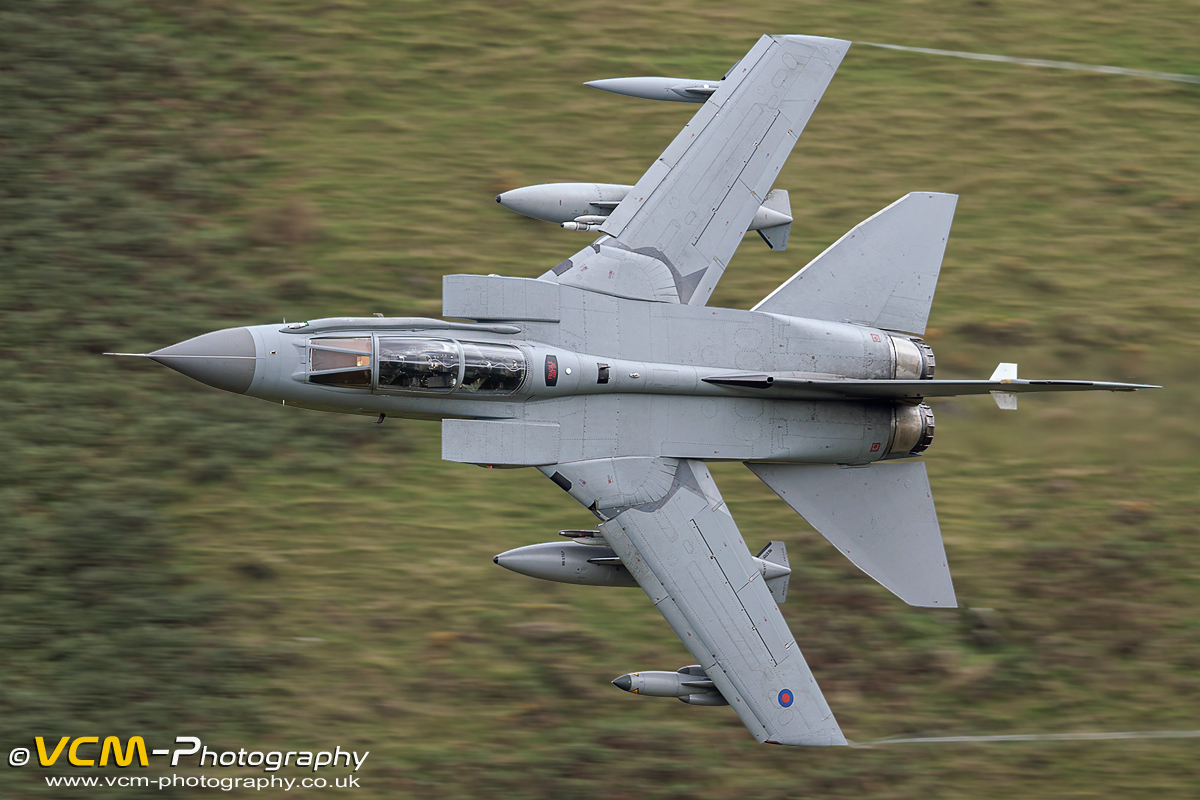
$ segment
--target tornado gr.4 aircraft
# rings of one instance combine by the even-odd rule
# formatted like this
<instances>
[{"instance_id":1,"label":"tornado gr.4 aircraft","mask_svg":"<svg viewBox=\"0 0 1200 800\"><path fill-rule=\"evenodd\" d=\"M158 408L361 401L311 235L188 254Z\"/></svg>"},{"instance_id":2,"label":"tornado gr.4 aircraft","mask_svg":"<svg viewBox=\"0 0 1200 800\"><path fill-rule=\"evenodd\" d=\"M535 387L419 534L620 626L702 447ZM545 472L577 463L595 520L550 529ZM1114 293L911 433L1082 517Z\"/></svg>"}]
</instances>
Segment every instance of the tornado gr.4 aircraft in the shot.
<instances>
[{"instance_id":1,"label":"tornado gr.4 aircraft","mask_svg":"<svg viewBox=\"0 0 1200 800\"><path fill-rule=\"evenodd\" d=\"M701 104L697 113L635 185L557 184L514 190L496 199L514 210L602 236L536 279L448 274L443 283L443 315L450 319L345 317L220 330L144 355L210 386L290 405L346 413L442 420L442 458L487 467L534 467L597 516L598 530L561 532L572 540L519 548L496 556L496 563L518 572L568 583L641 586L696 662L675 671L636 671L613 681L621 689L701 705L729 705L760 743L842 746L847 743L776 603L784 601L790 570L782 541L751 555L705 464L710 461L741 461L861 569L910 605L954 608L956 601L925 468L918 457L931 443L935 422L926 397L991 393L1002 408L1015 408L1019 392L1138 389L1136 384L1018 379L1015 364L1001 364L989 380L934 380L934 352L922 341L956 203L954 194L909 193L851 230L748 312L705 305L746 232L755 229L774 250L784 248L792 220L786 192L772 189L780 170L851 43L811 36L764 36L720 81L633 77L592 84L621 94Z\"/></svg>"}]
</instances>

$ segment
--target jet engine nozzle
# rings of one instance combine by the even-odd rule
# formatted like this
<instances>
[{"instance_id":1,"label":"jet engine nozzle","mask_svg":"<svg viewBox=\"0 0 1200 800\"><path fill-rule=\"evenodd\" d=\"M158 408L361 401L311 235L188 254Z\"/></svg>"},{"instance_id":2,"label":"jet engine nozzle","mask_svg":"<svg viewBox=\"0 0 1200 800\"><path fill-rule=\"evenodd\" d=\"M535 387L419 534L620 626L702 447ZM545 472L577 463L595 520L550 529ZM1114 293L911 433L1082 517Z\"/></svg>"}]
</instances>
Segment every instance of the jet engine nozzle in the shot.
<instances>
[{"instance_id":1,"label":"jet engine nozzle","mask_svg":"<svg viewBox=\"0 0 1200 800\"><path fill-rule=\"evenodd\" d=\"M935 372L935 360L932 348L923 341L908 337L892 335L889 338L892 344L894 368L892 378L898 380L932 380Z\"/></svg>"},{"instance_id":2,"label":"jet engine nozzle","mask_svg":"<svg viewBox=\"0 0 1200 800\"><path fill-rule=\"evenodd\" d=\"M933 439L935 430L935 421L932 409L925 402L917 405L897 405L894 410L892 443L888 450L887 458L901 458L922 453L929 447Z\"/></svg>"}]
</instances>

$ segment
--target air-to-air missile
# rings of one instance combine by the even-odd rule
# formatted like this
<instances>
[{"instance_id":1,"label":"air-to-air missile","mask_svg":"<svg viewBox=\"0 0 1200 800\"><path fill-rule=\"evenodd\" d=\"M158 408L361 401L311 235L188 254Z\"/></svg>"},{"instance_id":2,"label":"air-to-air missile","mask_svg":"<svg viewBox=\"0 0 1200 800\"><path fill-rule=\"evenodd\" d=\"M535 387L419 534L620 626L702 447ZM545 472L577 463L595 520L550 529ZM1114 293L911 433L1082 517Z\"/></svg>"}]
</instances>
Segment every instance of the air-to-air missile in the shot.
<instances>
[{"instance_id":1,"label":"air-to-air missile","mask_svg":"<svg viewBox=\"0 0 1200 800\"><path fill-rule=\"evenodd\" d=\"M821 37L766 36L718 83L643 77L595 82L595 87L633 96L703 103L695 116L635 185L549 184L504 192L496 200L521 213L583 229L600 228L605 235L536 278L460 274L443 277L443 318L344 317L240 327L212 332L142 355L210 386L286 405L360 415L441 420L443 459L482 466L535 468L597 517L599 531L563 531L574 542L537 544L502 552L494 562L522 574L568 583L642 587L698 664L673 673L636 671L613 682L639 694L676 696L693 705L729 704L759 742L813 746L847 744L780 611L790 572L782 541L752 557L704 462L741 461L864 572L911 605L944 609L957 604L924 464L917 459L933 441L934 416L925 398L989 393L1003 409L1015 409L1020 392L1143 389L1128 383L1019 379L1015 364L1001 364L988 380L936 380L933 351L923 340L957 197L933 192L911 192L855 227L748 311L706 305L747 230L758 231L776 249L783 249L792 220L785 192L770 189L850 43Z\"/></svg>"}]
</instances>

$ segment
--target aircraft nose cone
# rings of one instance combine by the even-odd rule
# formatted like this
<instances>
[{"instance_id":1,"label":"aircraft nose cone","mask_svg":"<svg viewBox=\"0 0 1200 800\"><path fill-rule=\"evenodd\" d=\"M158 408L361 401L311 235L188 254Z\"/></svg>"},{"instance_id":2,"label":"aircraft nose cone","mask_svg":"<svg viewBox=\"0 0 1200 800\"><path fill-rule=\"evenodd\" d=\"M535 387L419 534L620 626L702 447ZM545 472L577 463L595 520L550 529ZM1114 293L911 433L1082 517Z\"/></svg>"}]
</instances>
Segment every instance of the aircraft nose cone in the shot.
<instances>
[{"instance_id":1,"label":"aircraft nose cone","mask_svg":"<svg viewBox=\"0 0 1200 800\"><path fill-rule=\"evenodd\" d=\"M630 675L626 674L612 681L612 684L618 688L628 692L632 687L632 680Z\"/></svg>"},{"instance_id":2,"label":"aircraft nose cone","mask_svg":"<svg viewBox=\"0 0 1200 800\"><path fill-rule=\"evenodd\" d=\"M189 377L213 387L236 393L246 393L254 378L257 361L254 339L247 328L240 327L211 332L159 350L149 354L151 359Z\"/></svg>"},{"instance_id":3,"label":"aircraft nose cone","mask_svg":"<svg viewBox=\"0 0 1200 800\"><path fill-rule=\"evenodd\" d=\"M531 218L558 221L566 221L566 219L559 219L561 207L559 199L554 193L554 187L539 186L512 189L497 195L495 200L507 209ZM571 215L571 220L576 215Z\"/></svg>"}]
</instances>

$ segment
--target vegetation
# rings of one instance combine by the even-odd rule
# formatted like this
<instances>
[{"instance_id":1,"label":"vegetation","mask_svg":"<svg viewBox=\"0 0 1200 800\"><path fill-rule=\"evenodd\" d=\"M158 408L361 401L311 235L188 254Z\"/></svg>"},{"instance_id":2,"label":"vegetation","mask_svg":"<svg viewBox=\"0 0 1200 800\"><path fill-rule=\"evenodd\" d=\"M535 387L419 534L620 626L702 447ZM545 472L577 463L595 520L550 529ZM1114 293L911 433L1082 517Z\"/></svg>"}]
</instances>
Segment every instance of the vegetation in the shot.
<instances>
[{"instance_id":1,"label":"vegetation","mask_svg":"<svg viewBox=\"0 0 1200 800\"><path fill-rule=\"evenodd\" d=\"M550 4L389 2L36 0L0 10L0 308L5 324L0 407L0 742L4 753L38 735L195 735L220 748L349 748L372 751L359 776L362 797L1027 797L1194 796L1198 778L1190 740L1036 744L914 745L825 751L758 747L730 712L624 695L607 682L629 669L675 669L689 657L640 592L540 583L495 568L491 555L592 521L546 480L440 462L437 424L315 414L222 394L143 362L100 358L104 350L143 352L227 325L376 312L438 316L442 273L539 274L588 240L497 207L496 190L556 180L635 181L692 111L582 89L589 78L644 74L719 77L761 33L782 31L1200 74L1195 48L1196 4L1013 3L802 5L765 0L749 15L724 2L610 3L585 9ZM1168 388L1139 395L1024 397L1017 413L1001 413L985 398L941 402L928 465L963 612L910 609L856 571L740 465L718 465L715 477L749 541L785 538L797 573L784 611L847 736L1194 729L1200 698L1198 383L1200 284L1196 275L1197 86L928 57L854 46L777 184L790 190L797 224L783 256L748 238L712 304L748 308L856 222L910 190L930 188L962 195L931 320L940 376L985 377L998 361L1020 361L1022 375L1145 380ZM5 796L35 796L44 770L0 768Z\"/></svg>"},{"instance_id":2,"label":"vegetation","mask_svg":"<svg viewBox=\"0 0 1200 800\"><path fill-rule=\"evenodd\" d=\"M158 13L123 2L30 2L0 11L0 298L4 322L0 444L0 740L5 754L41 734L53 745L61 735L137 735L163 743L194 729L251 731L259 718L254 678L281 656L247 646L216 629L237 610L222 600L223 588L190 567L168 507L210 483L227 480L235 464L252 464L275 453L283 442L317 438L287 419L261 425L267 408L236 409L172 395L172 380L98 355L106 350L139 350L271 309L271 299L236 277L258 266L243 256L245 234L226 219L263 157L239 148L228 121L264 102L275 80L252 61L239 61L217 40L204 40L203 59L163 31L195 24L164 6ZM44 769L13 770L3 766L5 797L37 793ZM71 774L64 755L49 774Z\"/></svg>"}]
</instances>

